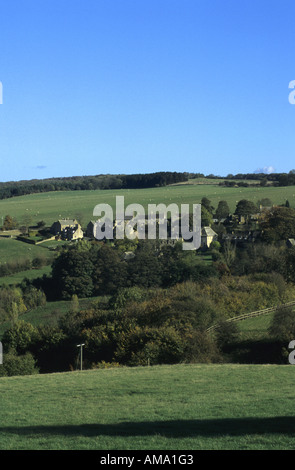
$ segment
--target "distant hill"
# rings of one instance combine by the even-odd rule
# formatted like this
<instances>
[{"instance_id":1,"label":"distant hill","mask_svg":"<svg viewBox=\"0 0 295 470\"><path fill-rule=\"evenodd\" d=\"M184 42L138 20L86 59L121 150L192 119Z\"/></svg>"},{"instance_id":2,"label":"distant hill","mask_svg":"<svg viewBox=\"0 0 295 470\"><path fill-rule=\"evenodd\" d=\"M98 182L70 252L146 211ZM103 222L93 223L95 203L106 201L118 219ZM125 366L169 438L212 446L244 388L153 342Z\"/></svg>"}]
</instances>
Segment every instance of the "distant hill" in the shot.
<instances>
[{"instance_id":1,"label":"distant hill","mask_svg":"<svg viewBox=\"0 0 295 470\"><path fill-rule=\"evenodd\" d=\"M0 199L4 199L12 197L35 193L55 191L64 191L108 189L132 189L160 187L176 183L188 181L189 173L169 172L155 172L157 173L143 174L117 175L74 176L72 177L64 177L44 179L38 179L0 183Z\"/></svg>"},{"instance_id":2,"label":"distant hill","mask_svg":"<svg viewBox=\"0 0 295 470\"><path fill-rule=\"evenodd\" d=\"M206 176L202 173L174 172L167 171L165 172L160 172L140 174L121 174L117 175L107 174L102 174L90 176L83 176L61 177L4 182L0 183L0 199L6 199L11 197L43 192L58 191L65 191L107 189L135 189L161 187L173 184L186 182L190 179L198 178L213 179L219 179L222 177L210 174ZM286 186L295 185L295 171L293 170L288 173L273 173L269 174L261 173L252 173L244 174L240 173L235 175L230 174L221 178L229 182L233 180L250 180L260 181L262 185L270 184L280 186Z\"/></svg>"}]
</instances>

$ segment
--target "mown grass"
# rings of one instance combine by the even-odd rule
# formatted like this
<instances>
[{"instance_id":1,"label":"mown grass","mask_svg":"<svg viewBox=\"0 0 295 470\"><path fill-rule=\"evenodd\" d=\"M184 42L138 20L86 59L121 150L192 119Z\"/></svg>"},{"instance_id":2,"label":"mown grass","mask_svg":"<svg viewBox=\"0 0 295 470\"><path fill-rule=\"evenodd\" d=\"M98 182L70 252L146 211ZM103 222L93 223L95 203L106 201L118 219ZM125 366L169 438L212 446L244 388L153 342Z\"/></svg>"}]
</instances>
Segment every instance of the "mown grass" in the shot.
<instances>
[{"instance_id":1,"label":"mown grass","mask_svg":"<svg viewBox=\"0 0 295 470\"><path fill-rule=\"evenodd\" d=\"M184 365L110 369L35 376L0 378L0 448L18 450L24 449L75 450L81 449L152 450L208 450L294 449L295 416L294 405L294 371L291 365L282 366L268 365Z\"/></svg>"}]
</instances>

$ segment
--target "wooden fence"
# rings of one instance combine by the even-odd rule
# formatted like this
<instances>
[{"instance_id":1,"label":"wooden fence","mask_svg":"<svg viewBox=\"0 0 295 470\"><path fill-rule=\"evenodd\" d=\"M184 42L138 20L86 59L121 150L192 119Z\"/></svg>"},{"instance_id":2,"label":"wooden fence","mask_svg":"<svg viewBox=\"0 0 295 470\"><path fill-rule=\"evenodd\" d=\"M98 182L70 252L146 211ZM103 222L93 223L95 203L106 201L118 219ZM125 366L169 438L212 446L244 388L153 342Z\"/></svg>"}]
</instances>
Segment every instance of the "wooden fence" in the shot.
<instances>
[{"instance_id":1,"label":"wooden fence","mask_svg":"<svg viewBox=\"0 0 295 470\"><path fill-rule=\"evenodd\" d=\"M232 322L241 321L245 319L267 314L274 312L278 307L282 308L286 308L290 307L295 306L295 301L292 301L285 304L279 305L256 311L244 314L225 320L227 322ZM210 327L206 330L208 332L217 329L219 325L215 324Z\"/></svg>"}]
</instances>

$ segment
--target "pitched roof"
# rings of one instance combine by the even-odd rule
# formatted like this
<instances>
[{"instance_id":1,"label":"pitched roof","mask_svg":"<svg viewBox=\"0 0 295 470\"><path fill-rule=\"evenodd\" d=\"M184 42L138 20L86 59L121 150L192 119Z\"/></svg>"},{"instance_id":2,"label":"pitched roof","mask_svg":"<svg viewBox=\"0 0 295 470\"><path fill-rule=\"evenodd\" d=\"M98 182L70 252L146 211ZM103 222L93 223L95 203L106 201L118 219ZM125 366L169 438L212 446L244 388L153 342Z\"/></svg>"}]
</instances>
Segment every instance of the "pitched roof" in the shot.
<instances>
[{"instance_id":1,"label":"pitched roof","mask_svg":"<svg viewBox=\"0 0 295 470\"><path fill-rule=\"evenodd\" d=\"M203 227L202 226L202 230L201 234L202 236L206 236L210 237L217 236L216 232L214 232L214 231L211 227L207 226Z\"/></svg>"},{"instance_id":2,"label":"pitched roof","mask_svg":"<svg viewBox=\"0 0 295 470\"><path fill-rule=\"evenodd\" d=\"M61 219L58 221L61 225L65 226L72 225L76 225L78 224L77 220L73 219L75 220L69 219Z\"/></svg>"}]
</instances>

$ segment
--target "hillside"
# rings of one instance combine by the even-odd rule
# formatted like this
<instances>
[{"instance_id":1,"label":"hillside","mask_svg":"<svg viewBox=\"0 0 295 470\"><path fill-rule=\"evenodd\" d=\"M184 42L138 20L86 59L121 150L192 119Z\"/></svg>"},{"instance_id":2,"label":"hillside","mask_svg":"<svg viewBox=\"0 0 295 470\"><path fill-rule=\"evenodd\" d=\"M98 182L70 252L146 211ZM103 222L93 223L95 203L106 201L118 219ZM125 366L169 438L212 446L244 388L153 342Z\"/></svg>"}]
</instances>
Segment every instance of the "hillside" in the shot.
<instances>
[{"instance_id":1,"label":"hillside","mask_svg":"<svg viewBox=\"0 0 295 470\"><path fill-rule=\"evenodd\" d=\"M30 216L32 225L43 219L48 226L60 218L78 218L85 227L93 217L93 210L96 205L102 203L109 204L114 210L117 196L125 196L125 208L128 204L135 203L142 204L146 210L148 204L156 203L197 204L205 196L211 200L212 205L216 208L220 200L227 200L231 212L235 210L237 202L242 199L248 199L256 203L263 198L269 198L275 204L284 204L288 198L291 207L295 207L295 191L294 186L282 187L274 187L270 186L264 187L257 186L253 187L227 187L211 184L193 184L187 185L168 186L159 188L136 189L61 191L32 194L24 196L20 196L0 201L0 213L4 216L8 214L17 219L20 224L25 216Z\"/></svg>"}]
</instances>

